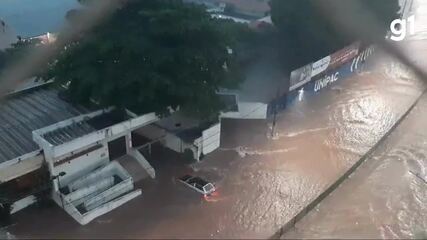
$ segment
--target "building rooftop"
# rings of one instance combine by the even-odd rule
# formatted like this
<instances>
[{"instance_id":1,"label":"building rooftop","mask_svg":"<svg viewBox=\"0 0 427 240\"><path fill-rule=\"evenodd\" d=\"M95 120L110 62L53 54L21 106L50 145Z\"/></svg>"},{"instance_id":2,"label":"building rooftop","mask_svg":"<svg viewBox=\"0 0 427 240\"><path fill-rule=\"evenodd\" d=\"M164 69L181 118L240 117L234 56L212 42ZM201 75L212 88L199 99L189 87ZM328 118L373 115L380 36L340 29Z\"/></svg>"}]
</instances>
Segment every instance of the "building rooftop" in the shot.
<instances>
[{"instance_id":1,"label":"building rooftop","mask_svg":"<svg viewBox=\"0 0 427 240\"><path fill-rule=\"evenodd\" d=\"M93 117L86 117L82 120L75 123L73 119L69 119L72 121L71 124L64 127L57 128L51 131L49 131L43 134L42 137L54 146L58 146L72 141L76 139L87 135L91 133L111 126L120 123L129 119L130 118L120 111L112 111L110 112L106 112Z\"/></svg>"},{"instance_id":2,"label":"building rooftop","mask_svg":"<svg viewBox=\"0 0 427 240\"><path fill-rule=\"evenodd\" d=\"M81 121L83 122L74 123L70 125L63 128L59 128L53 131L47 133L43 135L43 139L44 138L50 143L55 146L58 146L71 141L78 138L86 135L96 130L85 121Z\"/></svg>"},{"instance_id":3,"label":"building rooftop","mask_svg":"<svg viewBox=\"0 0 427 240\"><path fill-rule=\"evenodd\" d=\"M6 97L0 104L0 163L17 158L40 149L38 145L32 140L32 131L45 127L70 118L90 112L86 109L81 107L74 106L58 97L58 90L43 87L28 90Z\"/></svg>"}]
</instances>

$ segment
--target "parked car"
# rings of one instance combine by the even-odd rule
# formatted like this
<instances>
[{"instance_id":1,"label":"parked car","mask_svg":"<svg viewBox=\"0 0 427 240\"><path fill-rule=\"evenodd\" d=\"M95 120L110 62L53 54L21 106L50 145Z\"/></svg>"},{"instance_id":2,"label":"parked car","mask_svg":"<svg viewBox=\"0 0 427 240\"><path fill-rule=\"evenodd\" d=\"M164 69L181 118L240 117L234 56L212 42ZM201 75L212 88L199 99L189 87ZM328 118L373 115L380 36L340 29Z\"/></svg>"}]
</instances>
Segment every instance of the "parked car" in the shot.
<instances>
[{"instance_id":1,"label":"parked car","mask_svg":"<svg viewBox=\"0 0 427 240\"><path fill-rule=\"evenodd\" d=\"M180 178L179 177L179 181L183 183L189 187L200 193L205 195L209 195L216 191L216 190L215 186L211 183L199 177L195 177L190 175L186 175Z\"/></svg>"}]
</instances>

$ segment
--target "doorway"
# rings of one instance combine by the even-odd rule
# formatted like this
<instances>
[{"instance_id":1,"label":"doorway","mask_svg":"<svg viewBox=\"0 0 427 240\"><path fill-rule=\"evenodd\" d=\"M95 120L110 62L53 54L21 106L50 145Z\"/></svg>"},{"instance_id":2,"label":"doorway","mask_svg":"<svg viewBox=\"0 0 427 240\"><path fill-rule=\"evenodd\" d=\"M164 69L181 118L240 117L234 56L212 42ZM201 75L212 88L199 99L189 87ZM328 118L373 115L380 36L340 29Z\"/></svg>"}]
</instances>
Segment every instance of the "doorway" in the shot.
<instances>
[{"instance_id":1,"label":"doorway","mask_svg":"<svg viewBox=\"0 0 427 240\"><path fill-rule=\"evenodd\" d=\"M108 145L110 160L115 160L127 154L126 149L126 140L125 136L123 136L108 143Z\"/></svg>"}]
</instances>

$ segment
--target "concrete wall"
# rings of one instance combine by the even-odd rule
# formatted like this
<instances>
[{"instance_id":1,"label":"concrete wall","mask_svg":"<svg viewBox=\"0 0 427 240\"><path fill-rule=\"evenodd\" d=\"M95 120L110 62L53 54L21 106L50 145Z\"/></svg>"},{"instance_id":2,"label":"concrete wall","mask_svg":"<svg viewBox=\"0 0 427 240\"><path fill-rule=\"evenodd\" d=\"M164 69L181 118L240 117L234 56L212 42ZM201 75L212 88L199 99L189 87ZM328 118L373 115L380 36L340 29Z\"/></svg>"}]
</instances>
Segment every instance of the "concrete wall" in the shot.
<instances>
[{"instance_id":1,"label":"concrete wall","mask_svg":"<svg viewBox=\"0 0 427 240\"><path fill-rule=\"evenodd\" d=\"M202 136L202 151L204 155L208 154L214 151L220 147L221 129L221 123L218 123L203 131Z\"/></svg>"},{"instance_id":2,"label":"concrete wall","mask_svg":"<svg viewBox=\"0 0 427 240\"><path fill-rule=\"evenodd\" d=\"M100 192L104 191L109 188L111 188L114 184L114 178L115 177L112 176L105 178L95 183L82 188L76 190L68 194L64 197L64 200L68 200L66 201L72 202L76 205L75 201L82 199L88 196L90 196L98 192Z\"/></svg>"},{"instance_id":3,"label":"concrete wall","mask_svg":"<svg viewBox=\"0 0 427 240\"><path fill-rule=\"evenodd\" d=\"M37 199L36 198L34 195L30 195L13 203L11 207L11 214L13 214L35 203Z\"/></svg>"},{"instance_id":4,"label":"concrete wall","mask_svg":"<svg viewBox=\"0 0 427 240\"><path fill-rule=\"evenodd\" d=\"M89 171L93 170L96 166L100 166L109 162L108 144L104 144L101 148L76 158L69 161L53 167L51 174L55 176L61 172L66 172L66 176L60 177L61 185L66 185L70 181L77 178L77 177L85 174ZM60 161L61 159L56 160Z\"/></svg>"},{"instance_id":5,"label":"concrete wall","mask_svg":"<svg viewBox=\"0 0 427 240\"><path fill-rule=\"evenodd\" d=\"M175 135L171 133L166 133L166 135L164 138L163 142L164 146L176 152L180 153L184 153L186 149L190 149L193 153L194 159L199 160L200 154L199 147L200 149L200 141L196 139L195 144L193 143L187 143L183 141L178 137Z\"/></svg>"},{"instance_id":6,"label":"concrete wall","mask_svg":"<svg viewBox=\"0 0 427 240\"><path fill-rule=\"evenodd\" d=\"M139 151L135 149L131 149L129 153L128 154L137 160L138 163L146 170L150 177L154 179L155 177L155 171L154 169L146 159Z\"/></svg>"},{"instance_id":7,"label":"concrete wall","mask_svg":"<svg viewBox=\"0 0 427 240\"><path fill-rule=\"evenodd\" d=\"M94 171L89 173L76 181L79 183L74 185L77 187L72 189L76 190L67 195L63 195L56 191L52 191L52 197L59 206L63 207L66 212L82 225L85 225L97 217L109 212L141 194L141 190L140 189L133 191L133 180L123 167L118 162L114 161L107 165ZM87 208L87 212L81 212L75 207L83 202ZM114 185L113 176L115 175L119 176L123 181Z\"/></svg>"},{"instance_id":8,"label":"concrete wall","mask_svg":"<svg viewBox=\"0 0 427 240\"><path fill-rule=\"evenodd\" d=\"M68 183L68 188L72 191L88 186L102 179L115 175L119 176L121 179L125 179L130 178L130 176L118 162L114 161L95 169L90 169L92 170L87 173L82 175Z\"/></svg>"},{"instance_id":9,"label":"concrete wall","mask_svg":"<svg viewBox=\"0 0 427 240\"><path fill-rule=\"evenodd\" d=\"M9 181L34 171L40 168L41 167L44 160L44 155L38 151L33 154L35 155L24 159L17 159L13 160L0 164L0 183Z\"/></svg>"},{"instance_id":10,"label":"concrete wall","mask_svg":"<svg viewBox=\"0 0 427 240\"><path fill-rule=\"evenodd\" d=\"M239 111L237 112L230 112L222 113L220 117L222 118L239 119L267 119L268 104L257 102L239 102L238 105Z\"/></svg>"},{"instance_id":11,"label":"concrete wall","mask_svg":"<svg viewBox=\"0 0 427 240\"><path fill-rule=\"evenodd\" d=\"M108 142L123 136L129 135L132 131L145 125L148 125L158 120L158 118L155 113L151 113L136 117L108 127L98 131L93 132L65 143L58 146L54 146L48 142L43 137L44 134L70 125L101 114L113 110L113 108L101 110L73 118L33 131L33 138L44 150L46 160L49 164L49 169L53 177L64 171L66 175L60 178L61 185L69 182L74 179L91 171L97 166L103 165L109 161L108 146ZM58 181L55 181L54 189L58 190ZM94 149L97 145L102 147L100 148L91 150L92 146Z\"/></svg>"}]
</instances>

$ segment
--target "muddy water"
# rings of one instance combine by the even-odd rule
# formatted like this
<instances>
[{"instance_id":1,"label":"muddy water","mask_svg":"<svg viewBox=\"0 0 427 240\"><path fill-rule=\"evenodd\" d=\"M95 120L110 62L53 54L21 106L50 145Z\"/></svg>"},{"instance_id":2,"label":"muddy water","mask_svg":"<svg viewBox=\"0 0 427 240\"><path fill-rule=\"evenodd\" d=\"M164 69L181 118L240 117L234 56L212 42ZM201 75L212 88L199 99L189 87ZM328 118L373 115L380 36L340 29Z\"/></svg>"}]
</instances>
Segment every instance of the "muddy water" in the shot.
<instances>
[{"instance_id":1,"label":"muddy water","mask_svg":"<svg viewBox=\"0 0 427 240\"><path fill-rule=\"evenodd\" d=\"M375 152L369 157L364 165L346 182L289 232L282 237L286 238L381 238L385 239L396 238L427 238L427 168L427 134L425 130L427 126L427 95L423 95L420 101L411 113L405 120ZM425 69L427 65L423 57L426 53L427 25L427 3L423 1L415 1L413 12L416 16L416 24L417 34L410 39L404 46L415 62Z\"/></svg>"},{"instance_id":2,"label":"muddy water","mask_svg":"<svg viewBox=\"0 0 427 240\"><path fill-rule=\"evenodd\" d=\"M312 213L307 216L290 231L283 238L369 238L374 239L381 238L385 239L396 238L427 238L427 231L427 183L420 178L427 179L427 135L425 130L427 126L427 95L424 95L419 103L408 117L356 172L355 174L330 196L321 203Z\"/></svg>"},{"instance_id":3,"label":"muddy water","mask_svg":"<svg viewBox=\"0 0 427 240\"><path fill-rule=\"evenodd\" d=\"M19 237L80 237L121 238L125 237L140 238L220 238L269 237L288 221L350 167L380 139L419 96L424 88L423 84L419 81L403 66L384 54L378 54L374 62L378 64L366 72L338 83L316 95L303 94L300 101L278 116L277 125L272 134L271 124L261 121L227 121L223 122L222 149L210 155L201 163L193 166L194 170L200 175L215 182L219 191L212 197L205 199L176 183L173 178L184 173L175 171L174 167L164 173L159 171L155 182L142 183L143 195L127 204L83 227L76 223L59 208L47 210L30 209L15 216L16 224L8 228L8 232ZM393 208L400 198L390 198L390 205L383 204L379 201L372 205L372 212L383 207ZM386 177L375 191L384 193L388 188L386 184L392 181L398 183L397 178ZM411 205L410 200L402 209L408 209L407 213L422 214L418 203ZM330 224L326 224L323 232L329 232L328 227L347 222L337 216L331 219ZM422 165L419 161L412 161L408 160L408 165L414 165L414 171ZM386 222L386 228L394 226L392 221L388 222L379 216L378 223ZM415 199L425 203L421 190ZM313 222L322 221L330 210ZM172 156L166 156L162 158L173 162ZM397 168L396 172L403 175L403 169ZM346 201L343 196L336 202ZM313 224L312 232L318 232Z\"/></svg>"},{"instance_id":4,"label":"muddy water","mask_svg":"<svg viewBox=\"0 0 427 240\"><path fill-rule=\"evenodd\" d=\"M292 106L278 117L278 123L271 137L271 124L261 121L225 121L224 125L222 149L207 157L203 162L192 167L198 174L217 183L218 191L215 196L205 199L178 184L172 179L184 173L175 171L173 166L166 174L159 171L157 181L142 184L143 196L127 204L85 226L80 226L58 208L47 210L30 209L14 216L16 224L8 228L8 232L19 237L82 237L121 238L125 237L140 238L220 238L269 237L335 180L375 144L420 95L423 85L410 74L407 68L393 61L390 57L379 54L376 60L378 64L370 71L340 82L316 95L311 96L305 94L302 101ZM162 158L172 161L174 157L166 156Z\"/></svg>"},{"instance_id":5,"label":"muddy water","mask_svg":"<svg viewBox=\"0 0 427 240\"><path fill-rule=\"evenodd\" d=\"M265 144L260 143L262 137L254 138L252 134L256 127L251 125L245 126L238 122L229 125L230 131L234 131L233 136L240 135L238 146L228 146L228 148L236 147L240 160L233 162L228 168L224 167L222 174L226 178L221 182L228 196L232 196L231 207L226 219L221 220L224 227L214 236L221 237L247 237L252 236L265 237L286 222L352 165L378 141L420 94L423 87L407 72L405 67L385 59L378 61L382 63L377 70L360 75L349 81L343 82L317 96L309 97L292 108L281 116L273 138L266 140ZM218 164L212 164L212 171L218 172ZM268 136L269 132L265 131L263 136Z\"/></svg>"}]
</instances>

